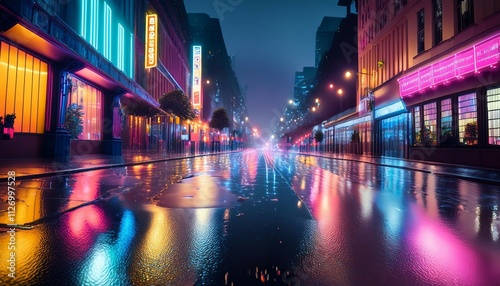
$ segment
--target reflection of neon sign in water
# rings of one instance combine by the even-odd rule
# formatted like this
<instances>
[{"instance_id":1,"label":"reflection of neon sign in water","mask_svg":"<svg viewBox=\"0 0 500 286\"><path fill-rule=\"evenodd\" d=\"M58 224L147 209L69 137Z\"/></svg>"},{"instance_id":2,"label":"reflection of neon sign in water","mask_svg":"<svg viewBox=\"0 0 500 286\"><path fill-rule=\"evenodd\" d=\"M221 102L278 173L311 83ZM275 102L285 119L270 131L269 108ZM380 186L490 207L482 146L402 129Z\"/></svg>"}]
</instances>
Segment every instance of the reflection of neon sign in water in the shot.
<instances>
[{"instance_id":1,"label":"reflection of neon sign in water","mask_svg":"<svg viewBox=\"0 0 500 286\"><path fill-rule=\"evenodd\" d=\"M483 275L488 271L479 267L477 254L463 241L455 235L445 226L426 217L416 205L411 213L416 215L412 220L411 229L407 235L405 236L410 247L409 254L412 258L412 262L407 264L412 268L411 271L426 279L429 284L448 284L453 280L453 284L462 285L486 285L489 278Z\"/></svg>"},{"instance_id":2,"label":"reflection of neon sign in water","mask_svg":"<svg viewBox=\"0 0 500 286\"><path fill-rule=\"evenodd\" d=\"M117 237L114 243L110 243L110 237L115 235L108 233L103 233L102 236L107 236L107 239L97 240L89 254L80 273L78 282L83 284L100 285L108 285L125 283L129 284L126 264L127 260L125 258L128 254L132 240L135 235L135 228L136 224L134 215L131 211L125 210L122 216L118 232Z\"/></svg>"}]
</instances>

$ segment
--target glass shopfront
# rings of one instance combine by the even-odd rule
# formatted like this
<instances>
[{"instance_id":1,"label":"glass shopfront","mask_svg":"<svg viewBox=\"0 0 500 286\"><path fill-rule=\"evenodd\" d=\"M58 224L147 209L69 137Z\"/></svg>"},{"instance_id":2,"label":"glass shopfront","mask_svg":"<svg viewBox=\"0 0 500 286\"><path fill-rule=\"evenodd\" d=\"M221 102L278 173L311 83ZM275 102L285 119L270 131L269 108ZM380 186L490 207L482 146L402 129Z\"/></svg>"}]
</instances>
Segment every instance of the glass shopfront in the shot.
<instances>
[{"instance_id":1,"label":"glass shopfront","mask_svg":"<svg viewBox=\"0 0 500 286\"><path fill-rule=\"evenodd\" d=\"M69 96L69 104L77 104L83 106L83 131L78 138L82 140L102 140L102 130L103 110L102 106L103 98L103 92L82 80L72 75L71 82L72 87Z\"/></svg>"},{"instance_id":2,"label":"glass shopfront","mask_svg":"<svg viewBox=\"0 0 500 286\"><path fill-rule=\"evenodd\" d=\"M380 120L378 124L379 124L379 129L381 133L379 146L382 148L377 152L382 156L401 158L405 158L405 154L408 146L408 139L406 135L409 129L408 125L410 121L409 113L404 113L399 115Z\"/></svg>"},{"instance_id":3,"label":"glass shopfront","mask_svg":"<svg viewBox=\"0 0 500 286\"><path fill-rule=\"evenodd\" d=\"M488 90L487 89L486 100L487 98L488 126L488 145L500 145L500 88L493 88Z\"/></svg>"},{"instance_id":4,"label":"glass shopfront","mask_svg":"<svg viewBox=\"0 0 500 286\"><path fill-rule=\"evenodd\" d=\"M5 120L6 114L15 114L14 127L15 132L33 133L42 134L44 131L47 94L48 70L49 67L47 63L24 51L3 41L0 41L0 114Z\"/></svg>"}]
</instances>

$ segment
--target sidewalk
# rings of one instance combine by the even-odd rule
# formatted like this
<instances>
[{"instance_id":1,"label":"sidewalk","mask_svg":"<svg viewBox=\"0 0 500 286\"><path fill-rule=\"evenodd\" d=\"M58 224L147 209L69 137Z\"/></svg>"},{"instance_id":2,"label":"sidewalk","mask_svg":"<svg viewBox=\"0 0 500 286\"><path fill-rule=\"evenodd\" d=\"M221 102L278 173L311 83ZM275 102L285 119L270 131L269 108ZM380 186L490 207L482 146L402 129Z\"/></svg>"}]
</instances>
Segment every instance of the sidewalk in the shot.
<instances>
[{"instance_id":1,"label":"sidewalk","mask_svg":"<svg viewBox=\"0 0 500 286\"><path fill-rule=\"evenodd\" d=\"M62 175L105 168L109 168L151 163L186 158L191 158L201 156L207 156L221 153L171 154L142 151L142 152L125 150L122 157L117 158L104 155L96 155L72 156L69 163L63 163L55 162L49 159L37 158L10 159L0 160L0 182L6 182L8 177L8 171L15 171L16 179L30 179L48 176ZM320 152L295 152L298 154L374 164L382 166L394 167L438 175L454 177L469 180L495 184L500 185L500 170L480 168L431 162L415 161L393 158L374 158L365 156L347 155L343 155Z\"/></svg>"},{"instance_id":2,"label":"sidewalk","mask_svg":"<svg viewBox=\"0 0 500 286\"><path fill-rule=\"evenodd\" d=\"M491 184L500 185L500 170L496 169L491 169L468 166L448 164L436 162L415 161L403 159L383 157L384 158L377 157L375 158L366 156L354 155L343 155L321 152L298 152L296 153L305 155L351 161L360 162L390 167L394 167L432 174L457 178Z\"/></svg>"},{"instance_id":3,"label":"sidewalk","mask_svg":"<svg viewBox=\"0 0 500 286\"><path fill-rule=\"evenodd\" d=\"M124 150L123 156L116 157L105 155L97 155L71 156L69 163L60 163L47 158L30 158L8 159L0 160L0 182L6 182L8 179L8 173L14 170L16 179L31 179L49 176L63 175L68 174L106 168L120 167L158 162L170 160L174 160L219 154L233 152L231 151L216 153L174 154L164 152L162 155L157 152Z\"/></svg>"}]
</instances>

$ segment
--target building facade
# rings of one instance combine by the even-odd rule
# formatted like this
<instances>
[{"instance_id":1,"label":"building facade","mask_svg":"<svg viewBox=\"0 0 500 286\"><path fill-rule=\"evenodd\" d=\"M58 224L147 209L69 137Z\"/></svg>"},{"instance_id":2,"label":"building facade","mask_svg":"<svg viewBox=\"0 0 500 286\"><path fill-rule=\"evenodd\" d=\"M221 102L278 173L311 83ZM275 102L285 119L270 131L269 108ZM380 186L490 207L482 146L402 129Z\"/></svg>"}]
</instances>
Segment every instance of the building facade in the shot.
<instances>
[{"instance_id":1,"label":"building facade","mask_svg":"<svg viewBox=\"0 0 500 286\"><path fill-rule=\"evenodd\" d=\"M189 68L187 60L187 51L183 50L187 43L187 22L169 20L183 9L183 1L170 1L160 4L153 2L116 0L112 1L94 0L62 1L29 1L22 0L0 2L0 71L3 76L0 82L0 116L16 114L13 129L3 129L10 140L0 140L2 158L49 157L68 162L70 156L97 153L121 156L123 145L122 130L125 126L123 113L124 103L142 102L158 108L157 95L174 88L188 90ZM160 14L159 43L161 49L157 68L145 70L144 64L146 33L146 13ZM67 116L75 113L74 106L81 106L83 114L83 131L72 139L68 132ZM144 129L152 127L143 124Z\"/></svg>"},{"instance_id":2,"label":"building facade","mask_svg":"<svg viewBox=\"0 0 500 286\"><path fill-rule=\"evenodd\" d=\"M324 17L320 25L317 29L316 34L315 57L315 67L317 68L320 62L324 55L331 47L334 35L337 31L340 24L343 18L335 17Z\"/></svg>"},{"instance_id":3,"label":"building facade","mask_svg":"<svg viewBox=\"0 0 500 286\"><path fill-rule=\"evenodd\" d=\"M220 24L219 19L210 17L206 14L200 13L188 13L191 36L192 45L201 47L202 73L201 79L202 105L200 117L203 121L209 122L214 111L219 108L224 108L226 111L232 124L228 131L228 134L223 134L220 140L224 141L228 144L235 140L237 141L242 139L242 134L246 133L246 122L247 112L245 98L233 68L233 64L231 58L228 54L224 40Z\"/></svg>"},{"instance_id":4,"label":"building facade","mask_svg":"<svg viewBox=\"0 0 500 286\"><path fill-rule=\"evenodd\" d=\"M360 72L358 93L360 102L365 98L374 101L374 140L373 149L374 155L496 168L500 167L499 93L500 75L498 64L500 57L500 1L473 0L371 1L359 1L359 53L358 68Z\"/></svg>"}]
</instances>

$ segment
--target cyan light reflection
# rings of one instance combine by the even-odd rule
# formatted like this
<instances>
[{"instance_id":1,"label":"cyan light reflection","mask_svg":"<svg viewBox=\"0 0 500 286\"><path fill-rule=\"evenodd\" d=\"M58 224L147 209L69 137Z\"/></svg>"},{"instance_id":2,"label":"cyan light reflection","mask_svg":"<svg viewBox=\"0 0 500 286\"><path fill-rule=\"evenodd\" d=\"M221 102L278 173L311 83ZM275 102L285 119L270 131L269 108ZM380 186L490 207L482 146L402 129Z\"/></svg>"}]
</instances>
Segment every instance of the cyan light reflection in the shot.
<instances>
[{"instance_id":1,"label":"cyan light reflection","mask_svg":"<svg viewBox=\"0 0 500 286\"><path fill-rule=\"evenodd\" d=\"M409 187L404 186L404 172L405 171L393 168L387 168L385 171L385 175L382 183L382 191L377 193L375 200L378 210L383 214L385 219L383 220L384 230L388 238L388 242L393 245L397 245L402 235L402 228L404 224L404 218L403 211L405 207L404 203L406 191ZM373 192L364 192L367 193L373 194Z\"/></svg>"},{"instance_id":2,"label":"cyan light reflection","mask_svg":"<svg viewBox=\"0 0 500 286\"><path fill-rule=\"evenodd\" d=\"M394 245L398 243L401 237L402 233L402 228L404 224L404 217L403 213L404 205L404 200L403 193L394 194L392 193L379 193L376 198L376 204L380 212L384 214L384 218L383 222L384 226L384 230L390 242Z\"/></svg>"},{"instance_id":3,"label":"cyan light reflection","mask_svg":"<svg viewBox=\"0 0 500 286\"><path fill-rule=\"evenodd\" d=\"M79 276L79 282L83 284L96 285L101 285L120 284L127 283L128 279L126 256L129 255L129 251L135 232L135 217L131 211L125 210L122 216L117 238L114 243L109 243L109 236L113 235L109 233L104 233L99 236L89 253L88 257L84 263Z\"/></svg>"}]
</instances>

